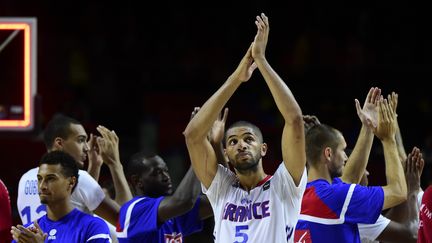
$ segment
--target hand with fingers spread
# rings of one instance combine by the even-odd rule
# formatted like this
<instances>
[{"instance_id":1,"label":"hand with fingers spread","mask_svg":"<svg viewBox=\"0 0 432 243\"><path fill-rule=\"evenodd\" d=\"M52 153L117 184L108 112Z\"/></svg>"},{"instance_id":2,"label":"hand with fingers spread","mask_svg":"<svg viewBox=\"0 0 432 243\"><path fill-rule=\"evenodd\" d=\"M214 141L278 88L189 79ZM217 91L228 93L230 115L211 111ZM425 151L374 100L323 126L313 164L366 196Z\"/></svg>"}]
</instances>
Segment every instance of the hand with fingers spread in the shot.
<instances>
[{"instance_id":1,"label":"hand with fingers spread","mask_svg":"<svg viewBox=\"0 0 432 243\"><path fill-rule=\"evenodd\" d=\"M377 128L378 118L378 102L381 97L381 89L377 88L378 87L374 87L369 90L369 91L365 100L365 103L363 104L363 108L361 108L360 103L358 99L355 99L355 104L357 112L357 114L363 124L373 129Z\"/></svg>"},{"instance_id":2,"label":"hand with fingers spread","mask_svg":"<svg viewBox=\"0 0 432 243\"><path fill-rule=\"evenodd\" d=\"M368 162L371 149L373 144L374 134L377 128L379 108L378 106L378 102L381 97L381 91L378 87L373 87L369 90L362 108L358 99L355 99L355 105L358 117L359 117L362 123L361 129L354 148L347 161L341 179L347 183L354 183L356 184L360 182L362 178Z\"/></svg>"}]
</instances>

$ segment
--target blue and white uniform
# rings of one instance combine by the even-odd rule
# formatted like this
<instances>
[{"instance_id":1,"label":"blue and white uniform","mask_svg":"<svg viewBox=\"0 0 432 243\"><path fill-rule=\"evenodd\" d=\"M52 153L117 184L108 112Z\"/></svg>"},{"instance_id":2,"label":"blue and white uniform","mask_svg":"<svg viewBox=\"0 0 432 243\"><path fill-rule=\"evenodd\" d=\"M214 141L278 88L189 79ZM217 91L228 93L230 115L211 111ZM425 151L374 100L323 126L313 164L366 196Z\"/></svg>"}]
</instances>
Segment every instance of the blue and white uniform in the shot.
<instances>
[{"instance_id":1,"label":"blue and white uniform","mask_svg":"<svg viewBox=\"0 0 432 243\"><path fill-rule=\"evenodd\" d=\"M40 218L37 221L43 232L48 234L47 238L44 242L60 242L89 243L110 243L111 240L108 227L105 222L101 219L82 212L74 208L72 211L58 221L52 221L45 215ZM34 227L33 222L24 227Z\"/></svg>"},{"instance_id":2,"label":"blue and white uniform","mask_svg":"<svg viewBox=\"0 0 432 243\"><path fill-rule=\"evenodd\" d=\"M179 243L183 242L183 237L202 230L203 224L199 217L199 212L200 198L197 199L193 209L186 213L168 220L161 224L158 223L158 207L164 197L155 198L145 197L136 197L123 205L120 210L119 219L117 229L117 237L120 243L141 242L164 243L168 242L173 243Z\"/></svg>"},{"instance_id":3,"label":"blue and white uniform","mask_svg":"<svg viewBox=\"0 0 432 243\"><path fill-rule=\"evenodd\" d=\"M295 238L295 242L311 242L315 243L320 242L348 242L359 243L360 239L358 227L357 223L372 224L376 222L382 210L384 201L384 193L382 187L377 186L373 187L366 187L355 184L347 184L342 182L339 178L335 178L332 184L322 178L308 183L303 198L299 220L296 227Z\"/></svg>"}]
</instances>

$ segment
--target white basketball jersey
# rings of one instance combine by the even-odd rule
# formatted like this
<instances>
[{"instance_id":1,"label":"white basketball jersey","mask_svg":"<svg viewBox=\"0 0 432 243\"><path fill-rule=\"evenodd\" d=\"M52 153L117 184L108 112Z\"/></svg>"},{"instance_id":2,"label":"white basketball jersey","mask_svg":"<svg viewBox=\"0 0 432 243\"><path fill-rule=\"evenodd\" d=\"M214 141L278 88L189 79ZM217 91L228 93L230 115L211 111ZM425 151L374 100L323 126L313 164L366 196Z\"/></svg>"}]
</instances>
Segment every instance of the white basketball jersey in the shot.
<instances>
[{"instance_id":1,"label":"white basketball jersey","mask_svg":"<svg viewBox=\"0 0 432 243\"><path fill-rule=\"evenodd\" d=\"M248 192L239 187L235 174L231 171L219 164L217 173L207 191L203 185L203 191L208 197L213 209L215 222L214 231L215 242L219 242L223 243L230 242L244 243L249 242L265 242L269 243L288 242L293 242L295 227L299 216L302 197L306 187L307 181L306 167L298 187L295 184L291 176L282 162L273 176L265 178L257 187Z\"/></svg>"},{"instance_id":2,"label":"white basketball jersey","mask_svg":"<svg viewBox=\"0 0 432 243\"><path fill-rule=\"evenodd\" d=\"M33 168L21 176L18 187L17 206L18 211L21 218L22 224L25 225L36 220L46 214L46 206L41 204L38 192L38 183L37 178L38 168Z\"/></svg>"}]
</instances>

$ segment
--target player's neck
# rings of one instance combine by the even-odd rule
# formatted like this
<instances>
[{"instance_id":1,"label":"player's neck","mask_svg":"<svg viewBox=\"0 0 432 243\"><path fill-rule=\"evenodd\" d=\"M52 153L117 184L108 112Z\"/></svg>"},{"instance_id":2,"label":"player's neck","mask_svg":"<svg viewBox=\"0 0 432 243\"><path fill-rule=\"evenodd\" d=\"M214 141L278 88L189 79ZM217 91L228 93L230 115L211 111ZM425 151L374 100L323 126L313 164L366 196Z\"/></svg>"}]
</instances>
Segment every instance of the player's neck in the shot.
<instances>
[{"instance_id":1,"label":"player's neck","mask_svg":"<svg viewBox=\"0 0 432 243\"><path fill-rule=\"evenodd\" d=\"M267 175L263 170L262 168L255 171L247 174L243 174L237 173L237 176L239 180L239 182L241 186L244 190L249 191L256 187L263 179L267 177Z\"/></svg>"},{"instance_id":2,"label":"player's neck","mask_svg":"<svg viewBox=\"0 0 432 243\"><path fill-rule=\"evenodd\" d=\"M68 202L60 202L52 203L49 205L47 205L47 215L49 219L53 221L57 221L59 220L72 211L74 208L70 202L70 198L69 197Z\"/></svg>"},{"instance_id":3,"label":"player's neck","mask_svg":"<svg viewBox=\"0 0 432 243\"><path fill-rule=\"evenodd\" d=\"M308 182L310 182L319 179L323 179L327 180L330 184L332 183L332 179L327 169L323 168L319 168L312 166L310 166L308 170Z\"/></svg>"}]
</instances>

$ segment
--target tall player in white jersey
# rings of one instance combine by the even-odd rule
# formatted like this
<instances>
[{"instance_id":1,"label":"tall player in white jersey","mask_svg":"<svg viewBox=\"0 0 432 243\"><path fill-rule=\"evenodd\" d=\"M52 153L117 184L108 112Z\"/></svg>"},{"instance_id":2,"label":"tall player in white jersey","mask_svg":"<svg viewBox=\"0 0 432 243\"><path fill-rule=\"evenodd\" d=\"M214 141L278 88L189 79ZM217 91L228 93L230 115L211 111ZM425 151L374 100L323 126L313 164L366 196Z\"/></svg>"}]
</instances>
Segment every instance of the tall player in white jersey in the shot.
<instances>
[{"instance_id":1,"label":"tall player in white jersey","mask_svg":"<svg viewBox=\"0 0 432 243\"><path fill-rule=\"evenodd\" d=\"M79 168L82 168L90 149L87 143L87 134L83 126L76 120L70 117L63 115L55 115L47 125L44 131L44 142L48 151L54 151L59 150L64 151L71 155L75 160ZM105 196L104 192L96 180L86 171L79 169L79 179L76 187L71 196L72 205L82 211L88 213L95 213L113 225L116 225L118 215L120 207L116 202ZM30 170L23 175L19 182L17 204L22 223L25 225L36 220L46 214L46 206L41 203L38 193L37 186L37 173L38 169L37 167ZM116 158L117 162L112 164L120 164L118 168L110 167L111 174L115 177L114 182L116 192L124 201L128 201L132 196L122 169L121 164L118 159L118 147L110 150L117 150L117 151L111 151L101 146L101 153L105 161L110 157ZM98 131L103 135L103 145L112 145L112 138L116 134L103 127L98 127ZM115 230L113 230L112 238L115 240Z\"/></svg>"},{"instance_id":2,"label":"tall player in white jersey","mask_svg":"<svg viewBox=\"0 0 432 243\"><path fill-rule=\"evenodd\" d=\"M187 146L193 167L213 208L215 221L214 234L215 242L293 242L293 233L300 211L301 200L307 182L306 167L305 142L302 112L291 91L266 60L265 53L269 31L268 17L262 14L256 18L257 33L253 42L237 68L234 72L219 89L201 108L195 116L189 123L184 132ZM235 170L235 174L225 167L218 165L215 152L207 138L207 134L223 108L239 86L250 79L253 72L257 67L263 76L279 110L285 121L281 144L283 161L273 176L268 175L263 171L262 158L267 153L267 146L263 141L263 137L260 130L249 122L240 121L235 123L228 128L225 134L225 155Z\"/></svg>"}]
</instances>

